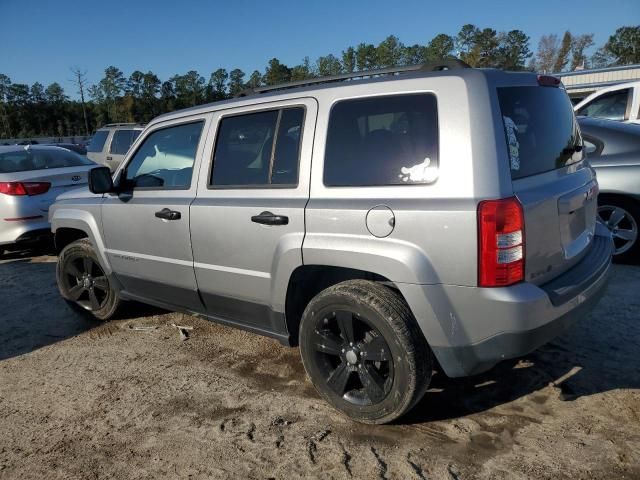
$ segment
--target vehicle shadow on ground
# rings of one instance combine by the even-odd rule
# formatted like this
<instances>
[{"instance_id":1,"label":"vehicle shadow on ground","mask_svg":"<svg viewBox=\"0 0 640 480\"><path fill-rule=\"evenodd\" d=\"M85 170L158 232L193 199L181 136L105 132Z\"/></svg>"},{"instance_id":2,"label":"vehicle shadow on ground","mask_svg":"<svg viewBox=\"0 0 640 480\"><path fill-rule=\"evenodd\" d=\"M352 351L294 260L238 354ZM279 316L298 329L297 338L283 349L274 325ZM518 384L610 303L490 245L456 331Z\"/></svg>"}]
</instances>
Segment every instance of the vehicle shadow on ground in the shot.
<instances>
[{"instance_id":1,"label":"vehicle shadow on ground","mask_svg":"<svg viewBox=\"0 0 640 480\"><path fill-rule=\"evenodd\" d=\"M484 411L536 392L551 384L560 388L560 398L565 401L571 401L583 396L619 389L640 389L640 299L634 289L640 284L640 268L631 266L614 266L609 287L605 296L591 313L551 343L520 359L502 362L488 372L474 377L451 379L439 373L434 376L430 390L423 399L408 415L401 419L401 423L416 423L455 418ZM545 402L544 394L535 395L534 401L541 403Z\"/></svg>"},{"instance_id":2,"label":"vehicle shadow on ground","mask_svg":"<svg viewBox=\"0 0 640 480\"><path fill-rule=\"evenodd\" d=\"M55 258L34 256L43 253L40 251L10 253L3 256L0 266L0 361L9 358L25 354L43 347L77 335L102 324L88 315L72 310L61 297L57 288L55 274ZM131 304L122 318L132 318L151 315L165 312L155 308L137 304Z\"/></svg>"}]
</instances>

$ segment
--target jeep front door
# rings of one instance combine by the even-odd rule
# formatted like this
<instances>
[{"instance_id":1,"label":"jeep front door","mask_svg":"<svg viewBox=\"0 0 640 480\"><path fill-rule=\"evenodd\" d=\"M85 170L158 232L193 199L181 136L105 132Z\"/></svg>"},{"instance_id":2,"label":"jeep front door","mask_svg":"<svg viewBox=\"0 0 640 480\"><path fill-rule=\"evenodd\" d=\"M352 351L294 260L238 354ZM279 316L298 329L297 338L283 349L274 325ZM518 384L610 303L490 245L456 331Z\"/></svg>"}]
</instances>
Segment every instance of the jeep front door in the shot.
<instances>
[{"instance_id":1,"label":"jeep front door","mask_svg":"<svg viewBox=\"0 0 640 480\"><path fill-rule=\"evenodd\" d=\"M107 256L117 277L124 286L125 293L134 298L157 301L162 303L198 311L203 309L199 299L194 271L189 228L189 207L195 196L196 186L195 174L203 148L206 117L197 117L191 119L159 125L148 133L131 156L121 175L121 193L109 196L103 201L102 214Z\"/></svg>"}]
</instances>

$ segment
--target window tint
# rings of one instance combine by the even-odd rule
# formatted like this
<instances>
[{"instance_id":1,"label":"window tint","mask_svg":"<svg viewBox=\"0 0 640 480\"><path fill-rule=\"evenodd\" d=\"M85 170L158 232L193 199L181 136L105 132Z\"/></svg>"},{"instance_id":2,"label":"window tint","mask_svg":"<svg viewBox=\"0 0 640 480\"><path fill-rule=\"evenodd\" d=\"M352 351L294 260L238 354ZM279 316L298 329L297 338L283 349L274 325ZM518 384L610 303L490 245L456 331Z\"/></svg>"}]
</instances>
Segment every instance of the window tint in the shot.
<instances>
[{"instance_id":1,"label":"window tint","mask_svg":"<svg viewBox=\"0 0 640 480\"><path fill-rule=\"evenodd\" d=\"M598 97L580 109L577 115L602 118L621 121L626 119L625 118L629 93L629 89L625 89L604 94Z\"/></svg>"},{"instance_id":2,"label":"window tint","mask_svg":"<svg viewBox=\"0 0 640 480\"><path fill-rule=\"evenodd\" d=\"M126 181L136 187L159 188L190 188L194 161L204 122L197 122L157 130L149 135L138 149L127 166Z\"/></svg>"},{"instance_id":3,"label":"window tint","mask_svg":"<svg viewBox=\"0 0 640 480\"><path fill-rule=\"evenodd\" d=\"M508 87L498 88L498 94L508 151L512 180L560 168L582 160L583 156L581 150L582 140L570 101L564 89L560 88L535 86L537 87Z\"/></svg>"},{"instance_id":4,"label":"window tint","mask_svg":"<svg viewBox=\"0 0 640 480\"><path fill-rule=\"evenodd\" d=\"M274 184L283 185L297 185L299 152L304 112L304 108L297 107L286 109L260 112L223 118L219 126L213 162L212 176L209 183L214 186L257 186Z\"/></svg>"},{"instance_id":5,"label":"window tint","mask_svg":"<svg viewBox=\"0 0 640 480\"><path fill-rule=\"evenodd\" d=\"M327 138L324 171L324 183L328 186L365 186L430 183L437 179L438 167L438 135L436 98L431 94L416 94L343 101L336 104L331 111Z\"/></svg>"},{"instance_id":6,"label":"window tint","mask_svg":"<svg viewBox=\"0 0 640 480\"><path fill-rule=\"evenodd\" d=\"M57 168L63 168L95 164L84 157L65 149L51 148L53 149L32 149L20 151L9 152L0 154L0 173L6 173Z\"/></svg>"},{"instance_id":7,"label":"window tint","mask_svg":"<svg viewBox=\"0 0 640 480\"><path fill-rule=\"evenodd\" d=\"M298 171L300 144L304 117L304 108L283 109L279 125L275 151L274 152L273 167L271 177L271 184L288 185L296 185L298 182Z\"/></svg>"},{"instance_id":8,"label":"window tint","mask_svg":"<svg viewBox=\"0 0 640 480\"><path fill-rule=\"evenodd\" d=\"M126 154L129 148L134 141L136 139L140 132L139 130L134 130L128 129L126 130L116 130L113 136L110 147L110 153L121 155Z\"/></svg>"},{"instance_id":9,"label":"window tint","mask_svg":"<svg viewBox=\"0 0 640 480\"><path fill-rule=\"evenodd\" d=\"M109 131L105 130L99 130L95 132L95 133L87 147L87 152L102 152L103 148L109 134Z\"/></svg>"}]
</instances>

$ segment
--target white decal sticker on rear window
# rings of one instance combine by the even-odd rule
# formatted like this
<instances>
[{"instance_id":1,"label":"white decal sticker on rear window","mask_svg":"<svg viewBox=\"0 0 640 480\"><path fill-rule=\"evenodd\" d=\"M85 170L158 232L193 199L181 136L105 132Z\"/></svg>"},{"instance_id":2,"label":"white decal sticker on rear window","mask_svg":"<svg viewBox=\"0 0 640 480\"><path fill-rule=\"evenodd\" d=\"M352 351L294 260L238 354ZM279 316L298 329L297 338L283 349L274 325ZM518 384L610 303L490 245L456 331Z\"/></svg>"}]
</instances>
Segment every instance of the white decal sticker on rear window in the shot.
<instances>
[{"instance_id":1,"label":"white decal sticker on rear window","mask_svg":"<svg viewBox=\"0 0 640 480\"><path fill-rule=\"evenodd\" d=\"M432 182L436 180L438 174L436 166L431 166L431 160L427 157L423 162L412 167L401 167L401 173L397 176L404 182L412 181L413 182Z\"/></svg>"},{"instance_id":2,"label":"white decal sticker on rear window","mask_svg":"<svg viewBox=\"0 0 640 480\"><path fill-rule=\"evenodd\" d=\"M520 170L519 145L517 138L516 133L518 133L518 128L514 121L509 117L503 116L509 151L510 163L511 170L517 171Z\"/></svg>"}]
</instances>

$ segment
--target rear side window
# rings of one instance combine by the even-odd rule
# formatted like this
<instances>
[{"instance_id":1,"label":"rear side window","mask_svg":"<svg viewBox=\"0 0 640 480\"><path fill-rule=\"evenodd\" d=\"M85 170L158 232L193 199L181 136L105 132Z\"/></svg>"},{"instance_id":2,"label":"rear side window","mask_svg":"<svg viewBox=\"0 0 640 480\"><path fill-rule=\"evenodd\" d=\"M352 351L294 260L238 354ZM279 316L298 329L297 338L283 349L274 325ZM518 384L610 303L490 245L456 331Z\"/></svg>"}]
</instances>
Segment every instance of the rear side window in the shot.
<instances>
[{"instance_id":1,"label":"rear side window","mask_svg":"<svg viewBox=\"0 0 640 480\"><path fill-rule=\"evenodd\" d=\"M11 152L0 154L0 173L7 173L59 168L63 168L95 164L84 157L65 149L52 148L47 150L41 149L32 149L21 151Z\"/></svg>"},{"instance_id":2,"label":"rear side window","mask_svg":"<svg viewBox=\"0 0 640 480\"><path fill-rule=\"evenodd\" d=\"M286 186L296 186L298 181L298 169L301 137L304 117L304 107L295 107L226 117L221 120L219 125L210 181L210 185L216 187L241 187L279 185Z\"/></svg>"},{"instance_id":3,"label":"rear side window","mask_svg":"<svg viewBox=\"0 0 640 480\"><path fill-rule=\"evenodd\" d=\"M390 96L341 101L332 108L329 123L324 168L324 184L328 186L371 186L431 183L437 179L438 169L438 130L436 97L432 94Z\"/></svg>"},{"instance_id":4,"label":"rear side window","mask_svg":"<svg viewBox=\"0 0 640 480\"><path fill-rule=\"evenodd\" d=\"M525 87L508 87L498 88L498 95L507 145L512 180L560 168L582 160L583 155L580 149L582 142L570 101L564 89L554 87L529 86Z\"/></svg>"},{"instance_id":5,"label":"rear side window","mask_svg":"<svg viewBox=\"0 0 640 480\"><path fill-rule=\"evenodd\" d=\"M110 153L120 155L124 155L140 133L139 130L126 129L128 130L116 130L113 136L110 147Z\"/></svg>"},{"instance_id":6,"label":"rear side window","mask_svg":"<svg viewBox=\"0 0 640 480\"><path fill-rule=\"evenodd\" d=\"M603 94L578 110L578 115L583 116L602 118L621 121L625 120L630 89L624 89Z\"/></svg>"},{"instance_id":7,"label":"rear side window","mask_svg":"<svg viewBox=\"0 0 640 480\"><path fill-rule=\"evenodd\" d=\"M110 132L106 130L99 130L95 132L95 133L87 147L87 152L102 152L105 143Z\"/></svg>"}]
</instances>

